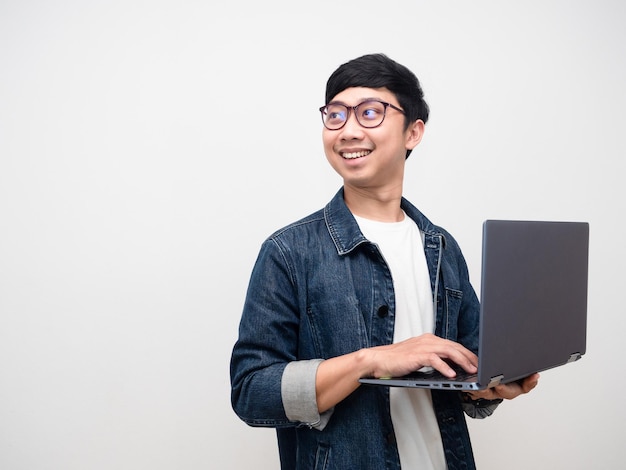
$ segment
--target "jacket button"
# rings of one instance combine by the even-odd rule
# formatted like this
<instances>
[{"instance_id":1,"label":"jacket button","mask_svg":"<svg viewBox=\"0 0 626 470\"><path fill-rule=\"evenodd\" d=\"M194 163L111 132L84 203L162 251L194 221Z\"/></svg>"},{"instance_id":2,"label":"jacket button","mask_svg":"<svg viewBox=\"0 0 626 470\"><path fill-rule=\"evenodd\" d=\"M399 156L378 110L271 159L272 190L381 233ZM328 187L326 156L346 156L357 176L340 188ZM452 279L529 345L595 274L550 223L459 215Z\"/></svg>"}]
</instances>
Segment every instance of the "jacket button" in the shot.
<instances>
[{"instance_id":1,"label":"jacket button","mask_svg":"<svg viewBox=\"0 0 626 470\"><path fill-rule=\"evenodd\" d=\"M383 305L379 307L377 311L377 315L381 318L384 318L388 316L389 312L389 308L387 305Z\"/></svg>"},{"instance_id":2,"label":"jacket button","mask_svg":"<svg viewBox=\"0 0 626 470\"><path fill-rule=\"evenodd\" d=\"M385 440L388 445L392 445L396 443L396 439L395 434L394 432L390 432L385 436Z\"/></svg>"}]
</instances>

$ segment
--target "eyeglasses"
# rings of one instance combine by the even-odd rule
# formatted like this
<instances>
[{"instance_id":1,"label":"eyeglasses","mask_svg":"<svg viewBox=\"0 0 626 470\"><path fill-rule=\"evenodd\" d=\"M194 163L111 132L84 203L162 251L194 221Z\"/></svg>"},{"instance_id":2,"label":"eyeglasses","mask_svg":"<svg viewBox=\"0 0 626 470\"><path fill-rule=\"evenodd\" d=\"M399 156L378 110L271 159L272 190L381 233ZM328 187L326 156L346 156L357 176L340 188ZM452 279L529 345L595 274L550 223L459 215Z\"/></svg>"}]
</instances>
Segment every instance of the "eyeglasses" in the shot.
<instances>
[{"instance_id":1,"label":"eyeglasses","mask_svg":"<svg viewBox=\"0 0 626 470\"><path fill-rule=\"evenodd\" d=\"M358 123L365 128L374 128L379 126L383 123L388 106L404 114L406 113L400 108L389 103L373 99L368 99L355 106L349 106L339 103L330 103L320 108L323 123L326 128L330 130L338 130L345 126L352 110L353 110Z\"/></svg>"}]
</instances>

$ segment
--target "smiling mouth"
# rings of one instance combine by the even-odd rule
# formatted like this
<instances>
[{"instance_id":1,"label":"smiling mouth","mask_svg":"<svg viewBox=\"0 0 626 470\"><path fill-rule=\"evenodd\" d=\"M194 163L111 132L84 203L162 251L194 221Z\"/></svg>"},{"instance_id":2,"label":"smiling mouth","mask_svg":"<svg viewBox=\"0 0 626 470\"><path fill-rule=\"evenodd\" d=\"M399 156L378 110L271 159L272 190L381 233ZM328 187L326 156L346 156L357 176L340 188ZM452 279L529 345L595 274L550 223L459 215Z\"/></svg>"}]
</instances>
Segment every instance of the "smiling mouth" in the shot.
<instances>
[{"instance_id":1,"label":"smiling mouth","mask_svg":"<svg viewBox=\"0 0 626 470\"><path fill-rule=\"evenodd\" d=\"M369 150L364 150L366 151L352 152L342 152L340 153L343 159L355 159L363 157L368 155L372 152Z\"/></svg>"}]
</instances>

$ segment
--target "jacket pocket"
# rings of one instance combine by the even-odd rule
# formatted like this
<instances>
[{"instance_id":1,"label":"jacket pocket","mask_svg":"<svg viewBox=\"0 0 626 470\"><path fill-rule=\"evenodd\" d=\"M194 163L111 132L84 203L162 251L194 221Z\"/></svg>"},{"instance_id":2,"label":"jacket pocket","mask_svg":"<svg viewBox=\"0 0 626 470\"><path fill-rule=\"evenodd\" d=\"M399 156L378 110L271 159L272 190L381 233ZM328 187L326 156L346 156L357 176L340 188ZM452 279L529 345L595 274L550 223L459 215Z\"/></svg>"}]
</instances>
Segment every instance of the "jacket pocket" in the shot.
<instances>
[{"instance_id":1,"label":"jacket pocket","mask_svg":"<svg viewBox=\"0 0 626 470\"><path fill-rule=\"evenodd\" d=\"M348 353L367 346L367 335L365 323L357 300L352 296L341 296L332 300L318 300L311 303L307 310L307 325L315 351L314 357L328 358ZM306 336L302 336L301 341L307 342Z\"/></svg>"},{"instance_id":2,"label":"jacket pocket","mask_svg":"<svg viewBox=\"0 0 626 470\"><path fill-rule=\"evenodd\" d=\"M455 289L446 288L445 293L444 329L443 334L446 339L456 340L458 336L458 320L463 297L463 292Z\"/></svg>"}]
</instances>

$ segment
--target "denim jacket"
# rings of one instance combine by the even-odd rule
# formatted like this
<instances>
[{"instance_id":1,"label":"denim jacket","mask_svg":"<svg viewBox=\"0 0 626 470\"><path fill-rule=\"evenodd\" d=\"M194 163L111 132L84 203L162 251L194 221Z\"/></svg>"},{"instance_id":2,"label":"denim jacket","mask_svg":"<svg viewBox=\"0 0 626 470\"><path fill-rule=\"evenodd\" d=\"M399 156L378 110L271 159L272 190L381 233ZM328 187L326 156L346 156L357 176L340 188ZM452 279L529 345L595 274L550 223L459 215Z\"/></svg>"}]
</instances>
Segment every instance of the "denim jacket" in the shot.
<instances>
[{"instance_id":1,"label":"denim jacket","mask_svg":"<svg viewBox=\"0 0 626 470\"><path fill-rule=\"evenodd\" d=\"M263 243L251 276L239 330L239 338L233 350L231 365L232 405L238 416L250 426L276 427L282 469L400 469L400 464L390 412L389 388L363 385L319 419L325 422L294 421L288 417L281 390L282 374L290 363L323 360L373 346L389 344L393 341L395 299L390 271L377 247L363 236L356 221L345 204L342 188L325 208L276 232ZM469 280L467 267L459 247L451 235L433 224L406 200L402 198L401 207L415 222L424 235L424 249L429 270L436 315L435 335L459 342L476 353L478 348L479 302ZM492 403L478 410L457 392L432 390L432 397L449 469L475 469L474 459L463 410L473 417L489 416L497 404ZM314 380L303 387L314 388Z\"/></svg>"}]
</instances>

